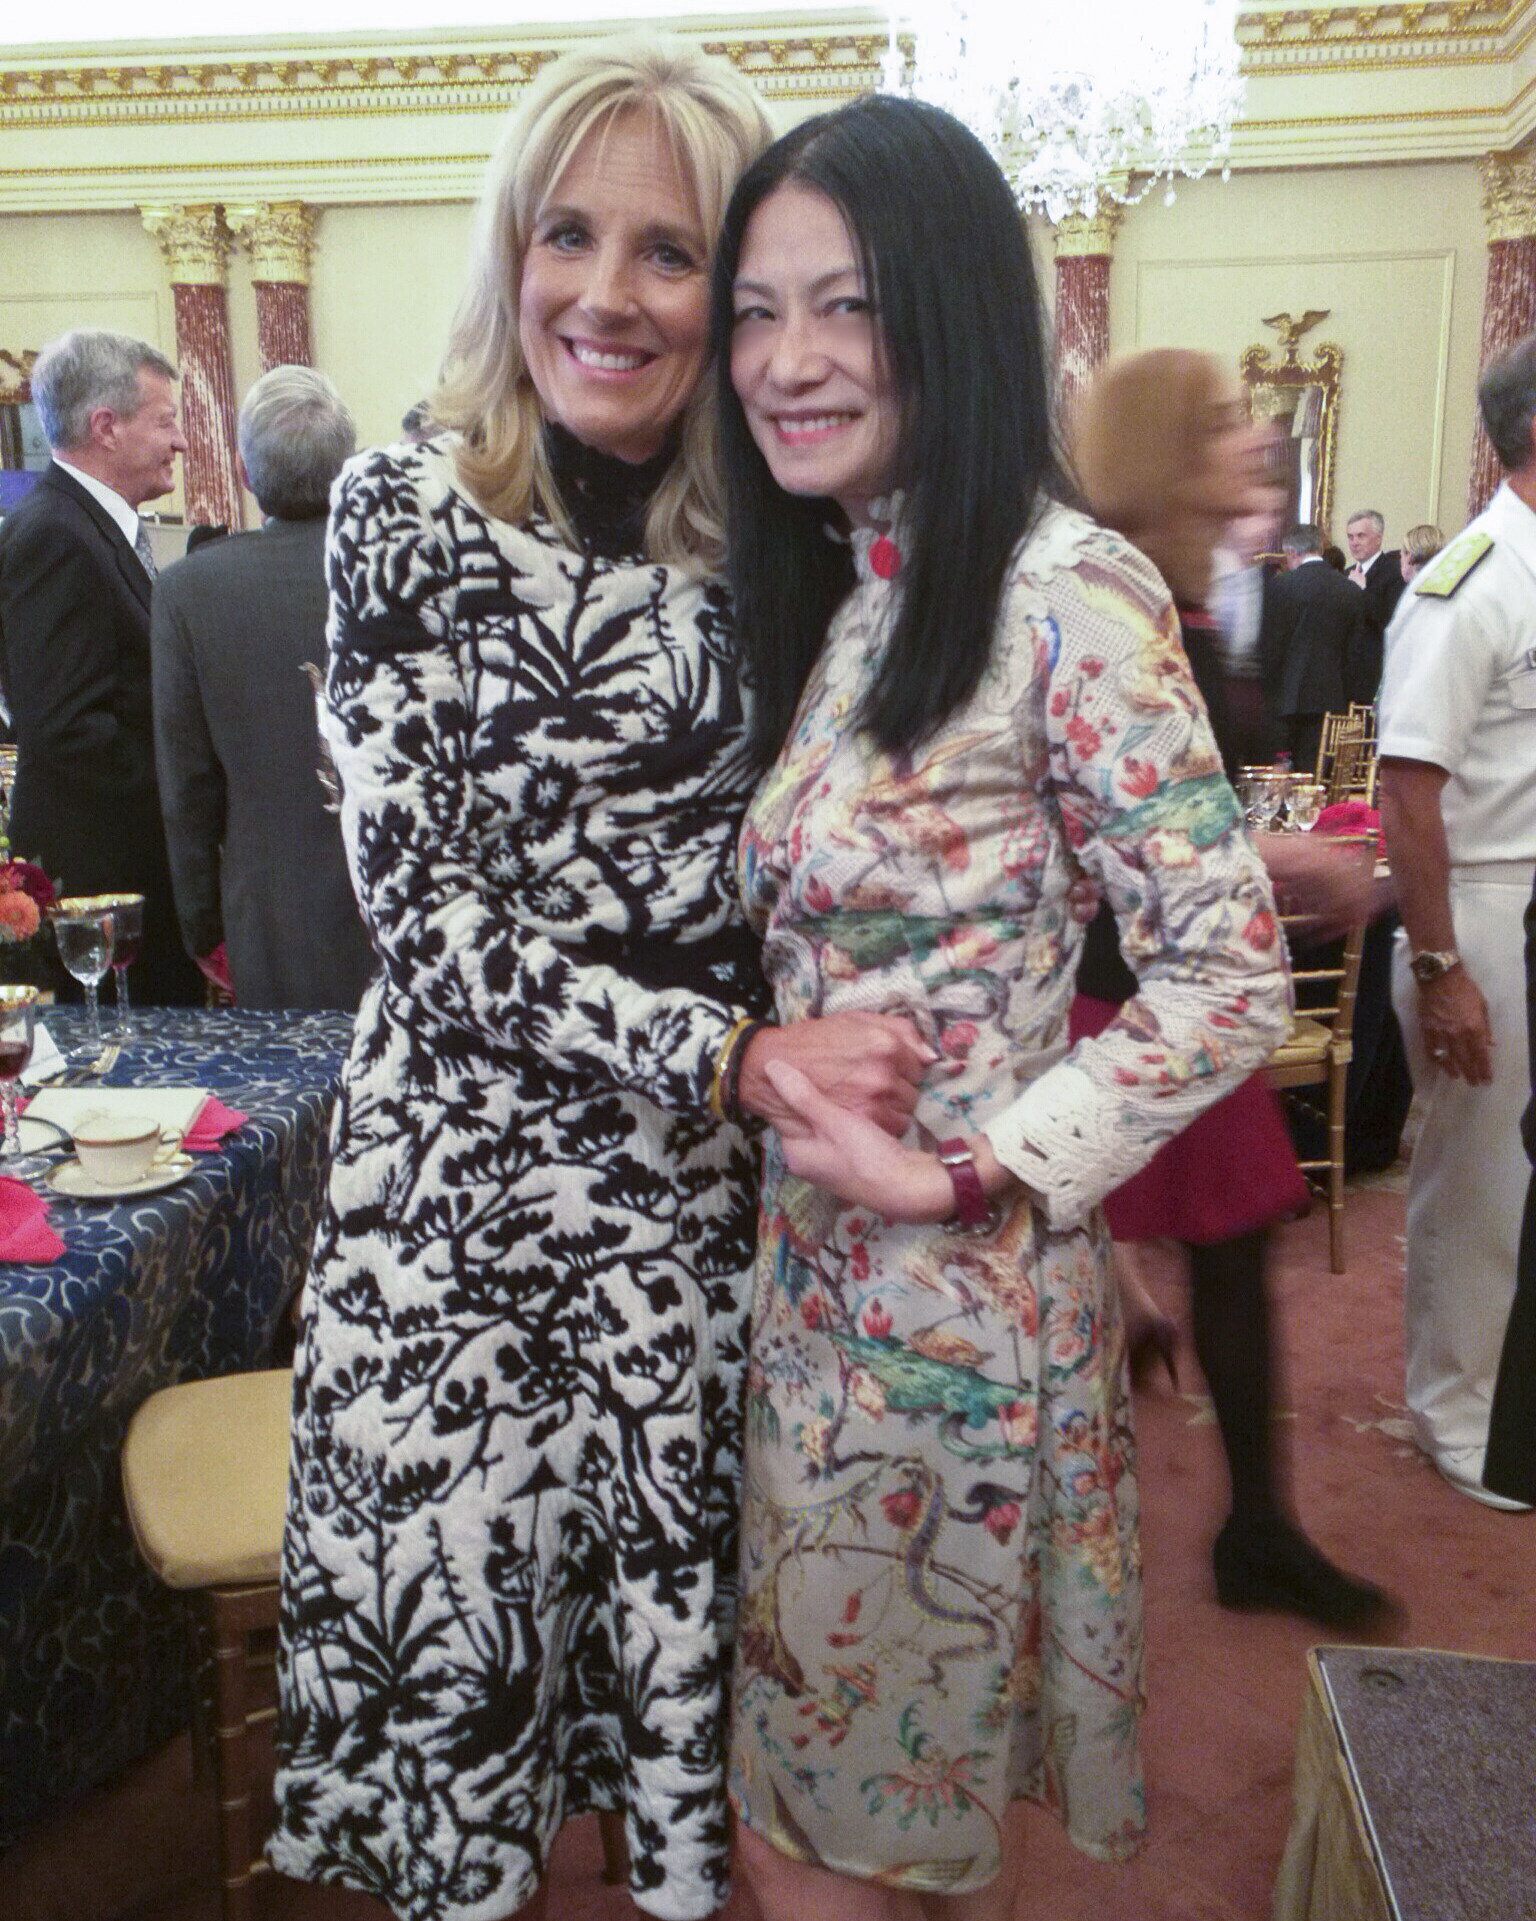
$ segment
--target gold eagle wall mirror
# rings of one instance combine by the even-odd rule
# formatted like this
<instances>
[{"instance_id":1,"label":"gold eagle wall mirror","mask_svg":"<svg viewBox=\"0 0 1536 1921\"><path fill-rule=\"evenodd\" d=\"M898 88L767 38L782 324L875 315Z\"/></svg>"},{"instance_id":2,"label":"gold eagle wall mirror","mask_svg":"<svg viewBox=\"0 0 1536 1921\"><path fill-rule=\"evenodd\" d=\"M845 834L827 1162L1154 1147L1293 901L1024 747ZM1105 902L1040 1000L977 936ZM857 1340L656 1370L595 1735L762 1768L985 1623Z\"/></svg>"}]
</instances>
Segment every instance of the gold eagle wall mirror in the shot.
<instances>
[{"instance_id":1,"label":"gold eagle wall mirror","mask_svg":"<svg viewBox=\"0 0 1536 1921\"><path fill-rule=\"evenodd\" d=\"M30 392L30 374L37 353L28 351L16 353L0 348L0 515L13 509L49 462L50 455Z\"/></svg>"},{"instance_id":2,"label":"gold eagle wall mirror","mask_svg":"<svg viewBox=\"0 0 1536 1921\"><path fill-rule=\"evenodd\" d=\"M1280 478L1288 487L1285 526L1306 523L1318 525L1330 540L1338 412L1343 352L1337 345L1323 340L1305 359L1299 351L1302 337L1328 317L1330 310L1308 310L1298 316L1281 312L1262 321L1279 335L1280 353L1265 344L1252 344L1242 352L1240 367L1254 421L1273 421L1277 429L1276 454Z\"/></svg>"}]
</instances>

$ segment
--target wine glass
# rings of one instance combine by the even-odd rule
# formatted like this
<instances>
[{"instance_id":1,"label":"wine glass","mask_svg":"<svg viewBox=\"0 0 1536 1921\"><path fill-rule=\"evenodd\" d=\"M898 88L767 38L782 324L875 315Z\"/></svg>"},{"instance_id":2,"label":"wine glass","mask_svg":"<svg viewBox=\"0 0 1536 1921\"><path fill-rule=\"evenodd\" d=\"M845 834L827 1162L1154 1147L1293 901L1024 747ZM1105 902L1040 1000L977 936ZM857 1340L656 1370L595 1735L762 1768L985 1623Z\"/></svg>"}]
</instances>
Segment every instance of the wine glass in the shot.
<instances>
[{"instance_id":1,"label":"wine glass","mask_svg":"<svg viewBox=\"0 0 1536 1921\"><path fill-rule=\"evenodd\" d=\"M36 1012L41 994L34 986L0 985L0 1111L3 1115L3 1141L0 1145L0 1172L23 1179L37 1173L46 1165L43 1156L24 1154L20 1146L16 1081L29 1062L33 1051Z\"/></svg>"},{"instance_id":2,"label":"wine glass","mask_svg":"<svg viewBox=\"0 0 1536 1921\"><path fill-rule=\"evenodd\" d=\"M1292 826L1299 831L1309 831L1315 824L1322 809L1323 789L1315 783L1298 783L1292 789L1290 795L1290 817Z\"/></svg>"},{"instance_id":3,"label":"wine glass","mask_svg":"<svg viewBox=\"0 0 1536 1921\"><path fill-rule=\"evenodd\" d=\"M1262 832L1271 830L1284 800L1283 783L1271 777L1258 783L1254 806L1256 824Z\"/></svg>"},{"instance_id":4,"label":"wine glass","mask_svg":"<svg viewBox=\"0 0 1536 1921\"><path fill-rule=\"evenodd\" d=\"M130 1029L130 1005L125 972L138 956L143 930L144 896L135 892L101 897L101 904L110 908L113 916L113 949L110 963L114 978L118 1018L116 1039L119 1046L126 1044Z\"/></svg>"},{"instance_id":5,"label":"wine glass","mask_svg":"<svg viewBox=\"0 0 1536 1921\"><path fill-rule=\"evenodd\" d=\"M98 986L111 964L114 944L114 914L111 907L104 904L105 897L64 897L54 902L49 909L60 959L68 972L85 988L88 1040L92 1062L101 1056L104 1045L99 1016Z\"/></svg>"}]
</instances>

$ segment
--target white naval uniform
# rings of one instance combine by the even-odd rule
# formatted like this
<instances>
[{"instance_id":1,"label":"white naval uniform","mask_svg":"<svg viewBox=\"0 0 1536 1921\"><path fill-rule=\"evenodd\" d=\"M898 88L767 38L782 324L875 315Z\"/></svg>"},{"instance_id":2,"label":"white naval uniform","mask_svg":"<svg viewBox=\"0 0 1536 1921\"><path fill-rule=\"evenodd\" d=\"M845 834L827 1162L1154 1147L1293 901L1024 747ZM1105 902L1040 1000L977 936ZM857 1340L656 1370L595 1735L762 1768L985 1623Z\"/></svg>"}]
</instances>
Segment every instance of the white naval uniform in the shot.
<instances>
[{"instance_id":1,"label":"white naval uniform","mask_svg":"<svg viewBox=\"0 0 1536 1921\"><path fill-rule=\"evenodd\" d=\"M1424 1052L1405 935L1398 933L1392 991L1424 1120L1411 1163L1407 1205L1406 1396L1417 1439L1453 1481L1474 1487L1481 1481L1493 1386L1514 1289L1520 1223L1530 1171L1518 1128L1530 1092L1522 924L1536 866L1536 514L1505 484L1457 542L1486 533L1494 544L1447 597L1419 592L1426 570L1403 597L1388 634L1379 709L1380 754L1439 765L1450 774L1440 796L1450 861L1449 895L1457 949L1488 1004L1494 1079L1484 1088L1445 1074Z\"/></svg>"}]
</instances>

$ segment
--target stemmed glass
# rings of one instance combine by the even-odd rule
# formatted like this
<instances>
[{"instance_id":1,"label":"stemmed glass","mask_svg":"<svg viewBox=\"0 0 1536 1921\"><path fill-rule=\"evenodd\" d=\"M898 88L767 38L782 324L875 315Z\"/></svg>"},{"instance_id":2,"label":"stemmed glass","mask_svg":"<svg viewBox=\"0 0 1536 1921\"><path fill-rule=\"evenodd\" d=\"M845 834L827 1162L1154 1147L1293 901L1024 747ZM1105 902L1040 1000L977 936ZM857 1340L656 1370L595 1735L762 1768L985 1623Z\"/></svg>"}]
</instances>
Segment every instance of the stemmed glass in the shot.
<instances>
[{"instance_id":1,"label":"stemmed glass","mask_svg":"<svg viewBox=\"0 0 1536 1921\"><path fill-rule=\"evenodd\" d=\"M1299 831L1308 831L1314 826L1322 809L1323 789L1315 783L1298 783L1291 788L1289 799L1290 824Z\"/></svg>"},{"instance_id":2,"label":"stemmed glass","mask_svg":"<svg viewBox=\"0 0 1536 1921\"><path fill-rule=\"evenodd\" d=\"M31 1059L33 1050L36 1012L41 994L34 986L0 985L0 1111L3 1115L3 1142L0 1146L0 1172L24 1179L40 1171L45 1164L43 1156L23 1154L20 1144L18 1121L17 1080Z\"/></svg>"},{"instance_id":3,"label":"stemmed glass","mask_svg":"<svg viewBox=\"0 0 1536 1921\"><path fill-rule=\"evenodd\" d=\"M102 1054L104 1045L99 1016L98 986L111 964L114 946L114 912L103 897L65 897L55 901L49 909L60 959L67 970L85 989L89 1049L93 1063Z\"/></svg>"},{"instance_id":4,"label":"stemmed glass","mask_svg":"<svg viewBox=\"0 0 1536 1921\"><path fill-rule=\"evenodd\" d=\"M101 898L101 904L110 908L113 916L113 949L110 963L115 983L115 997L118 1014L116 1040L121 1047L129 1038L131 1012L126 980L126 971L138 956L143 930L144 896L137 893L123 893Z\"/></svg>"},{"instance_id":5,"label":"stemmed glass","mask_svg":"<svg viewBox=\"0 0 1536 1921\"><path fill-rule=\"evenodd\" d=\"M1284 802L1285 796L1283 783L1275 778L1269 778L1257 783L1254 805L1256 823L1262 832L1271 830Z\"/></svg>"}]
</instances>

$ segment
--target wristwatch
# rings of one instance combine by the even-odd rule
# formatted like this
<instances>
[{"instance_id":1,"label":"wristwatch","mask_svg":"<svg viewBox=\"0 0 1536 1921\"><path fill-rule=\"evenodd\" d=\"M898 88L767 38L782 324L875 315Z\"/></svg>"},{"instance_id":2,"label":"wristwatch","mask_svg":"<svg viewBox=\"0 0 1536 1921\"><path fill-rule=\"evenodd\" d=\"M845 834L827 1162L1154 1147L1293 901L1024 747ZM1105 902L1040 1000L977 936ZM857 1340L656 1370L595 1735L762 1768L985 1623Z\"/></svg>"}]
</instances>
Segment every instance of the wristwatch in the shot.
<instances>
[{"instance_id":1,"label":"wristwatch","mask_svg":"<svg viewBox=\"0 0 1536 1921\"><path fill-rule=\"evenodd\" d=\"M955 1137L938 1142L937 1155L949 1174L956 1202L956 1221L961 1232L975 1233L988 1231L997 1224L995 1211L989 1204L979 1174L973 1150L962 1137Z\"/></svg>"},{"instance_id":2,"label":"wristwatch","mask_svg":"<svg viewBox=\"0 0 1536 1921\"><path fill-rule=\"evenodd\" d=\"M1416 980L1422 984L1434 982L1461 964L1461 956L1453 950L1421 950L1410 955L1409 966Z\"/></svg>"}]
</instances>

